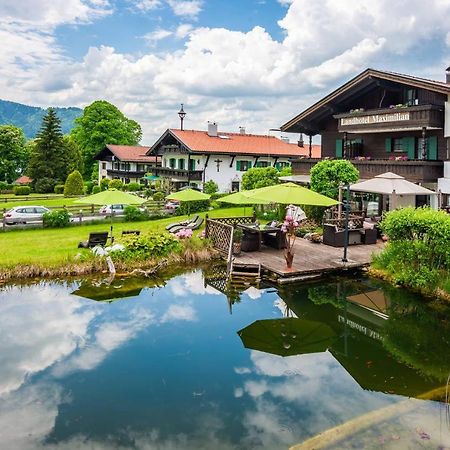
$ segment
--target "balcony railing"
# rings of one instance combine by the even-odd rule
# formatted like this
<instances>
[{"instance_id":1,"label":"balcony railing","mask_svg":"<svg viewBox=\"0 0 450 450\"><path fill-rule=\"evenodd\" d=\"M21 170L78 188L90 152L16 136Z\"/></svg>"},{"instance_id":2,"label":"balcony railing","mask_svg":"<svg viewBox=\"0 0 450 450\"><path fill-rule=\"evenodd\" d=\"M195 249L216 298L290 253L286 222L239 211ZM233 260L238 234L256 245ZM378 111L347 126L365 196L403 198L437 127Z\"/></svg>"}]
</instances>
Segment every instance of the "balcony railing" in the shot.
<instances>
[{"instance_id":1,"label":"balcony railing","mask_svg":"<svg viewBox=\"0 0 450 450\"><path fill-rule=\"evenodd\" d=\"M360 179L369 179L386 172L392 172L403 177L408 180L417 183L436 182L438 178L443 177L443 169L444 165L442 161L412 160L401 161L377 159L371 160L361 160L351 159L350 161L356 166L360 174ZM307 158L297 161L293 161L292 166L294 175L309 175L311 168L321 159L312 159Z\"/></svg>"},{"instance_id":2,"label":"balcony railing","mask_svg":"<svg viewBox=\"0 0 450 450\"><path fill-rule=\"evenodd\" d=\"M444 114L443 107L432 105L414 105L410 106L359 111L356 111L334 115L334 118L338 119L338 129L341 132L372 131L381 131L394 128L408 129L435 128L443 128L444 120Z\"/></svg>"},{"instance_id":3,"label":"balcony railing","mask_svg":"<svg viewBox=\"0 0 450 450\"><path fill-rule=\"evenodd\" d=\"M146 172L146 171L127 170L113 169L107 169L107 174L112 177L117 177L117 176L121 177L130 178L141 178L145 176Z\"/></svg>"},{"instance_id":4,"label":"balcony railing","mask_svg":"<svg viewBox=\"0 0 450 450\"><path fill-rule=\"evenodd\" d=\"M194 170L174 169L166 167L160 167L154 169L154 173L159 176L166 177L173 179L180 180L186 180L190 179L192 181L202 181L203 171Z\"/></svg>"}]
</instances>

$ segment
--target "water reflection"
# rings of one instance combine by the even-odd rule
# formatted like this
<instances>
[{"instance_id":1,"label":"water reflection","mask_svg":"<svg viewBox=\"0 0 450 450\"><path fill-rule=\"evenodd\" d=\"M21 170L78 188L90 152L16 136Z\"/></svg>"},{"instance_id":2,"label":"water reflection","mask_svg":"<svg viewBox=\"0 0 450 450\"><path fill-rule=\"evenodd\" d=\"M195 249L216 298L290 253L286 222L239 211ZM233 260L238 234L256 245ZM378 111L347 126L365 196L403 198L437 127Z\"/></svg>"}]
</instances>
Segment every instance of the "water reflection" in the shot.
<instances>
[{"instance_id":1,"label":"water reflection","mask_svg":"<svg viewBox=\"0 0 450 450\"><path fill-rule=\"evenodd\" d=\"M230 293L217 274L209 270L206 277L197 270L167 280L129 279L101 280L43 284L0 290L0 440L4 448L20 449L63 448L216 449L275 449L287 447L366 412L398 402L407 396L421 397L431 390L430 398L440 398L448 367L448 316L446 310L431 310L421 299L385 285L364 280L342 280L280 289L248 287L234 288ZM426 402L427 408L421 412L421 427L429 432L433 403ZM448 434L443 433L438 444L449 445ZM233 308L233 316L227 315L226 308ZM236 334L239 329L247 348Z\"/></svg>"}]
</instances>

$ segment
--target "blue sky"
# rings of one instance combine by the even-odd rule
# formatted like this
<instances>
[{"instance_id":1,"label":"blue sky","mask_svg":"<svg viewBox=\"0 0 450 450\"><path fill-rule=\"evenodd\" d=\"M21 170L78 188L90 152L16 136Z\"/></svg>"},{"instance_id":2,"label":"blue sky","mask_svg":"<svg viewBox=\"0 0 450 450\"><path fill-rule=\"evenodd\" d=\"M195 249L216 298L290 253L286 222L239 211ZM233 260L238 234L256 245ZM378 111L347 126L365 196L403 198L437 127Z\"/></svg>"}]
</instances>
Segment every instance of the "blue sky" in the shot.
<instances>
[{"instance_id":1,"label":"blue sky","mask_svg":"<svg viewBox=\"0 0 450 450\"><path fill-rule=\"evenodd\" d=\"M188 128L204 129L208 120L218 121L221 130L236 131L240 125L255 133L268 133L269 128L276 128L330 91L368 67L395 71L443 80L445 68L450 65L450 0L260 0L0 0L0 98L41 106L85 106L98 99L105 99L117 105L125 114L141 123L144 131L143 143L150 144L168 127L178 126L177 112L182 101L188 114L185 123Z\"/></svg>"}]
</instances>

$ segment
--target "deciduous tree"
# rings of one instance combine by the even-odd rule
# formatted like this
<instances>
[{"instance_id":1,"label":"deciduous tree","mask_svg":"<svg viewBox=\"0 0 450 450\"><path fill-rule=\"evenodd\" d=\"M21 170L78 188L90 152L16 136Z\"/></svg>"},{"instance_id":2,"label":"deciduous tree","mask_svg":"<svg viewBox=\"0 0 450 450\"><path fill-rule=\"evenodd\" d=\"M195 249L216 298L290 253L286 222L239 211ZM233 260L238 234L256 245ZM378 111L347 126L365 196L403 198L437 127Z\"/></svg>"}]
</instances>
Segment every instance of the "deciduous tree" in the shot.
<instances>
[{"instance_id":1,"label":"deciduous tree","mask_svg":"<svg viewBox=\"0 0 450 450\"><path fill-rule=\"evenodd\" d=\"M266 167L264 168L252 168L245 172L242 177L242 190L248 190L274 185L279 183L279 174L275 167Z\"/></svg>"},{"instance_id":2,"label":"deciduous tree","mask_svg":"<svg viewBox=\"0 0 450 450\"><path fill-rule=\"evenodd\" d=\"M28 161L28 154L25 137L23 130L11 125L4 125L0 127L0 181L6 181L7 183L11 183L24 172Z\"/></svg>"},{"instance_id":3,"label":"deciduous tree","mask_svg":"<svg viewBox=\"0 0 450 450\"><path fill-rule=\"evenodd\" d=\"M71 135L80 147L83 155L84 163L84 172L86 177L91 177L94 164L94 156L107 144L111 144L134 145L138 144L142 136L141 126L136 121L129 119L115 106L103 100L99 100L94 102L85 108L82 116L76 119L76 127L71 131Z\"/></svg>"}]
</instances>

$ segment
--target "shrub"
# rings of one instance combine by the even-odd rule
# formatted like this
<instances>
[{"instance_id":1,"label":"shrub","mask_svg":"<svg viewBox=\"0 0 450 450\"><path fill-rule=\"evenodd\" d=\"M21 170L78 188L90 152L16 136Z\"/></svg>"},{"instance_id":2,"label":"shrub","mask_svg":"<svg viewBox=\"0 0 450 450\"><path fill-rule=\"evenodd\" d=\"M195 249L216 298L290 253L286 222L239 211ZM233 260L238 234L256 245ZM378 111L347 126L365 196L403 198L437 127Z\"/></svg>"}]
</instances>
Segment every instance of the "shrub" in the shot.
<instances>
[{"instance_id":1,"label":"shrub","mask_svg":"<svg viewBox=\"0 0 450 450\"><path fill-rule=\"evenodd\" d=\"M57 210L48 212L43 215L43 223L44 227L51 228L58 228L67 227L70 223L70 213L66 210Z\"/></svg>"},{"instance_id":2,"label":"shrub","mask_svg":"<svg viewBox=\"0 0 450 450\"><path fill-rule=\"evenodd\" d=\"M124 185L122 181L118 179L114 179L109 182L109 189L113 189L122 190L124 187Z\"/></svg>"},{"instance_id":3,"label":"shrub","mask_svg":"<svg viewBox=\"0 0 450 450\"><path fill-rule=\"evenodd\" d=\"M218 192L218 185L215 181L212 180L206 181L203 186L203 192L207 194L212 195Z\"/></svg>"},{"instance_id":4,"label":"shrub","mask_svg":"<svg viewBox=\"0 0 450 450\"><path fill-rule=\"evenodd\" d=\"M63 194L64 192L64 185L62 184L58 184L56 185L55 185L54 189L54 193L57 194Z\"/></svg>"},{"instance_id":5,"label":"shrub","mask_svg":"<svg viewBox=\"0 0 450 450\"><path fill-rule=\"evenodd\" d=\"M200 200L196 201L186 202L181 202L180 207L175 210L175 215L184 215L188 214L202 211L206 211L209 209L210 205L210 201L208 200Z\"/></svg>"},{"instance_id":6,"label":"shrub","mask_svg":"<svg viewBox=\"0 0 450 450\"><path fill-rule=\"evenodd\" d=\"M130 235L123 238L122 242L125 247L125 251L119 252L115 255L118 258L128 260L145 260L157 257L166 256L181 249L181 244L175 237L167 233L150 233L143 235Z\"/></svg>"},{"instance_id":7,"label":"shrub","mask_svg":"<svg viewBox=\"0 0 450 450\"><path fill-rule=\"evenodd\" d=\"M163 201L165 199L165 195L164 192L158 191L153 194L153 200L156 201Z\"/></svg>"},{"instance_id":8,"label":"shrub","mask_svg":"<svg viewBox=\"0 0 450 450\"><path fill-rule=\"evenodd\" d=\"M245 172L242 177L242 190L248 190L279 184L278 172L276 168L272 167L259 168L255 167L257 168L252 168Z\"/></svg>"},{"instance_id":9,"label":"shrub","mask_svg":"<svg viewBox=\"0 0 450 450\"><path fill-rule=\"evenodd\" d=\"M94 186L94 182L92 181L88 181L84 183L84 190L86 194L91 194Z\"/></svg>"},{"instance_id":10,"label":"shrub","mask_svg":"<svg viewBox=\"0 0 450 450\"><path fill-rule=\"evenodd\" d=\"M337 198L340 184L349 184L356 182L359 177L359 171L350 161L344 160L323 160L316 164L310 171L311 179L311 189L317 192L332 198Z\"/></svg>"},{"instance_id":11,"label":"shrub","mask_svg":"<svg viewBox=\"0 0 450 450\"><path fill-rule=\"evenodd\" d=\"M107 178L103 178L100 182L100 186L102 191L105 190L107 190L109 186L111 180L110 180Z\"/></svg>"},{"instance_id":12,"label":"shrub","mask_svg":"<svg viewBox=\"0 0 450 450\"><path fill-rule=\"evenodd\" d=\"M14 186L13 191L15 195L20 196L25 196L30 194L31 192L31 188L28 186Z\"/></svg>"},{"instance_id":13,"label":"shrub","mask_svg":"<svg viewBox=\"0 0 450 450\"><path fill-rule=\"evenodd\" d=\"M78 196L84 194L84 186L83 179L80 172L76 170L71 173L68 176L64 186L64 196Z\"/></svg>"},{"instance_id":14,"label":"shrub","mask_svg":"<svg viewBox=\"0 0 450 450\"><path fill-rule=\"evenodd\" d=\"M130 222L147 220L149 217L147 212L141 211L138 207L130 205L129 205L125 207L124 214L125 221L129 221Z\"/></svg>"},{"instance_id":15,"label":"shrub","mask_svg":"<svg viewBox=\"0 0 450 450\"><path fill-rule=\"evenodd\" d=\"M52 193L54 192L54 188L57 183L57 181L51 178L46 177L38 179L35 183L35 191L38 193Z\"/></svg>"},{"instance_id":16,"label":"shrub","mask_svg":"<svg viewBox=\"0 0 450 450\"><path fill-rule=\"evenodd\" d=\"M101 192L102 188L101 190L101 186L97 185L93 186L92 190L92 194L95 194Z\"/></svg>"},{"instance_id":17,"label":"shrub","mask_svg":"<svg viewBox=\"0 0 450 450\"><path fill-rule=\"evenodd\" d=\"M125 187L126 190L132 192L136 192L141 190L142 189L142 185L141 184L136 182L131 182L133 183L126 184Z\"/></svg>"}]
</instances>

